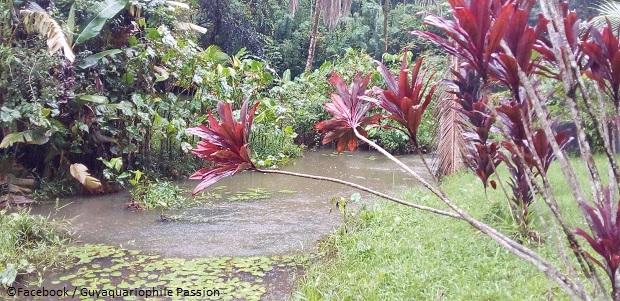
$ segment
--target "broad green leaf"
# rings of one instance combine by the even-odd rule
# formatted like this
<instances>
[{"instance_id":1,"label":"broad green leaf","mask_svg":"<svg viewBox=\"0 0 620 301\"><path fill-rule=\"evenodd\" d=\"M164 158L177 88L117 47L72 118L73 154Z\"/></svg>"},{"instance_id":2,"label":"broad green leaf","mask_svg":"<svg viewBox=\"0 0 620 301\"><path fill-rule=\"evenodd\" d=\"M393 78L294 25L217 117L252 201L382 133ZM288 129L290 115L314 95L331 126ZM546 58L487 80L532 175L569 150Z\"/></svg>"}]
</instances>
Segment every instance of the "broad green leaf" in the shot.
<instances>
[{"instance_id":1,"label":"broad green leaf","mask_svg":"<svg viewBox=\"0 0 620 301\"><path fill-rule=\"evenodd\" d=\"M69 44L73 44L73 36L75 32L75 4L74 2L71 6L68 17L67 22L67 30L66 34Z\"/></svg>"},{"instance_id":2,"label":"broad green leaf","mask_svg":"<svg viewBox=\"0 0 620 301\"><path fill-rule=\"evenodd\" d=\"M112 165L114 169L118 172L119 172L122 167L123 164L122 157L114 157L109 161Z\"/></svg>"},{"instance_id":3,"label":"broad green leaf","mask_svg":"<svg viewBox=\"0 0 620 301\"><path fill-rule=\"evenodd\" d=\"M162 39L163 36L162 35L156 28L147 28L146 31L147 29L146 39L154 41L158 41Z\"/></svg>"},{"instance_id":4,"label":"broad green leaf","mask_svg":"<svg viewBox=\"0 0 620 301\"><path fill-rule=\"evenodd\" d=\"M99 190L102 186L100 180L94 177L88 172L88 168L84 165L79 163L75 163L70 166L70 174L89 190Z\"/></svg>"},{"instance_id":5,"label":"broad green leaf","mask_svg":"<svg viewBox=\"0 0 620 301\"><path fill-rule=\"evenodd\" d=\"M106 104L108 100L107 97L103 96L95 95L80 95L82 96L78 96L78 100L80 100L97 104Z\"/></svg>"},{"instance_id":6,"label":"broad green leaf","mask_svg":"<svg viewBox=\"0 0 620 301\"><path fill-rule=\"evenodd\" d=\"M17 267L13 264L9 262L6 266L1 269L0 270L0 285L5 286L11 285L15 280L17 276L18 272L18 271Z\"/></svg>"},{"instance_id":7,"label":"broad green leaf","mask_svg":"<svg viewBox=\"0 0 620 301\"><path fill-rule=\"evenodd\" d=\"M137 171L132 171L134 174L134 178L130 180L129 179L130 184L134 185L135 186L139 183L141 178L143 174L140 170L135 170Z\"/></svg>"},{"instance_id":8,"label":"broad green leaf","mask_svg":"<svg viewBox=\"0 0 620 301\"><path fill-rule=\"evenodd\" d=\"M0 143L0 149L6 148L11 146L16 143L21 143L42 145L48 142L51 135L50 131L40 129L38 130L29 130L21 132L7 134Z\"/></svg>"},{"instance_id":9,"label":"broad green leaf","mask_svg":"<svg viewBox=\"0 0 620 301\"><path fill-rule=\"evenodd\" d=\"M120 110L125 115L130 117L134 115L134 106L131 102L125 101L120 101L122 102L115 104L111 104L107 106Z\"/></svg>"},{"instance_id":10,"label":"broad green leaf","mask_svg":"<svg viewBox=\"0 0 620 301\"><path fill-rule=\"evenodd\" d=\"M104 3L100 4L99 11L98 15L86 25L80 34L76 39L75 44L79 44L84 42L98 35L102 29L104 25L107 20L113 17L126 7L128 3L128 0L106 0Z\"/></svg>"},{"instance_id":11,"label":"broad green leaf","mask_svg":"<svg viewBox=\"0 0 620 301\"><path fill-rule=\"evenodd\" d=\"M110 49L112 50L108 50L97 53L85 58L84 60L76 64L76 66L82 69L85 69L96 65L100 60L106 56L110 55L114 55L123 52L119 49Z\"/></svg>"},{"instance_id":12,"label":"broad green leaf","mask_svg":"<svg viewBox=\"0 0 620 301\"><path fill-rule=\"evenodd\" d=\"M134 82L134 75L128 72L126 73L124 73L121 77L122 82L127 85L132 85Z\"/></svg>"},{"instance_id":13,"label":"broad green leaf","mask_svg":"<svg viewBox=\"0 0 620 301\"><path fill-rule=\"evenodd\" d=\"M120 168L121 169L123 164L122 159L122 157L115 157L111 159L109 161L103 158L100 157L96 159L100 161L101 161L107 168L117 170L115 171L120 172Z\"/></svg>"},{"instance_id":14,"label":"broad green leaf","mask_svg":"<svg viewBox=\"0 0 620 301\"><path fill-rule=\"evenodd\" d=\"M0 149L3 149L11 146L16 143L18 143L25 142L23 134L23 132L19 132L17 133L11 133L5 136L1 142L0 143Z\"/></svg>"},{"instance_id":15,"label":"broad green leaf","mask_svg":"<svg viewBox=\"0 0 620 301\"><path fill-rule=\"evenodd\" d=\"M135 36L130 36L128 39L129 46L132 47L133 47L139 44L139 42Z\"/></svg>"}]
</instances>

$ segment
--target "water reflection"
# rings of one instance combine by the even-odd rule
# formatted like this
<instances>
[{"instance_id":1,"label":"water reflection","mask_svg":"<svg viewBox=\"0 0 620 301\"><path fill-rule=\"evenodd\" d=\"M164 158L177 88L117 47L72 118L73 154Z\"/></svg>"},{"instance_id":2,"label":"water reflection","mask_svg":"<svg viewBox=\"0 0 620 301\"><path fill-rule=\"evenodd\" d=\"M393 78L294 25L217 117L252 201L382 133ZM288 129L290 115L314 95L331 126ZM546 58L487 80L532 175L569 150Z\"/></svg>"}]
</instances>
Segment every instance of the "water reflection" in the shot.
<instances>
[{"instance_id":1,"label":"water reflection","mask_svg":"<svg viewBox=\"0 0 620 301\"><path fill-rule=\"evenodd\" d=\"M60 202L60 206L70 203L51 215L73 219L72 224L81 241L88 243L103 243L156 253L169 257L251 256L284 254L294 251L312 252L318 240L338 225L340 217L336 210L330 214L329 199L336 196L349 197L355 190L335 184L287 176L245 172L239 175L219 181L215 186L226 186L224 190L233 195L251 188L262 188L270 193L270 199L229 201L224 197L202 207L187 209L169 213L199 222L159 222L159 212L132 212L124 207L130 196L127 192L95 197L74 197ZM344 179L384 192L394 192L417 183L398 170L393 163L374 152L359 152L334 155L330 149L307 153L282 169ZM415 155L401 156L401 160L423 175L427 173ZM52 203L32 210L45 214L55 211ZM186 180L178 183L191 191L198 182ZM364 199L369 200L369 196L362 194Z\"/></svg>"}]
</instances>

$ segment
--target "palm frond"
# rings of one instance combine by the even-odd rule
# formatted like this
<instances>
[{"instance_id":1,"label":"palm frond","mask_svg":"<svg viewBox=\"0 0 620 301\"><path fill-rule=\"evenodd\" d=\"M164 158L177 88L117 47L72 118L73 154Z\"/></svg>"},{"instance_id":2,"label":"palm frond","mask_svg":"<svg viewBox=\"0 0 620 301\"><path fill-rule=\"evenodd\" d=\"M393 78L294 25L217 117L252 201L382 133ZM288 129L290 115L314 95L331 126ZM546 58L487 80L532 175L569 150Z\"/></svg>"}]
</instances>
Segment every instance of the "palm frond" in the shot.
<instances>
[{"instance_id":1,"label":"palm frond","mask_svg":"<svg viewBox=\"0 0 620 301\"><path fill-rule=\"evenodd\" d=\"M35 32L46 38L50 54L52 55L60 51L64 54L65 58L71 62L75 61L75 56L70 45L67 37L61 26L46 12L39 7L37 7L31 4L27 9L20 10L20 14L25 28L28 33Z\"/></svg>"},{"instance_id":2,"label":"palm frond","mask_svg":"<svg viewBox=\"0 0 620 301\"><path fill-rule=\"evenodd\" d=\"M589 21L595 28L602 29L607 23L607 19L611 23L614 29L617 29L620 24L620 2L614 1L607 1L595 7L601 15L596 16Z\"/></svg>"},{"instance_id":3,"label":"palm frond","mask_svg":"<svg viewBox=\"0 0 620 301\"><path fill-rule=\"evenodd\" d=\"M350 12L351 8L352 0L316 0L321 2L321 9L323 20L324 25L331 31L338 23L341 17L346 17Z\"/></svg>"},{"instance_id":4,"label":"palm frond","mask_svg":"<svg viewBox=\"0 0 620 301\"><path fill-rule=\"evenodd\" d=\"M456 109L456 104L452 95L444 91L440 96L436 109L439 122L438 130L437 161L437 173L441 175L448 175L456 173L465 166L464 158L464 151L466 146L464 141L460 122L461 116Z\"/></svg>"},{"instance_id":5,"label":"palm frond","mask_svg":"<svg viewBox=\"0 0 620 301\"><path fill-rule=\"evenodd\" d=\"M463 135L462 122L463 122L461 114L458 113L454 95L450 93L445 85L441 85L440 88L439 98L433 113L438 121L437 131L435 134L438 140L437 149L436 171L438 175L448 175L456 173L465 166L464 153L465 155L466 144ZM453 67L458 66L458 61L453 58L452 63Z\"/></svg>"}]
</instances>

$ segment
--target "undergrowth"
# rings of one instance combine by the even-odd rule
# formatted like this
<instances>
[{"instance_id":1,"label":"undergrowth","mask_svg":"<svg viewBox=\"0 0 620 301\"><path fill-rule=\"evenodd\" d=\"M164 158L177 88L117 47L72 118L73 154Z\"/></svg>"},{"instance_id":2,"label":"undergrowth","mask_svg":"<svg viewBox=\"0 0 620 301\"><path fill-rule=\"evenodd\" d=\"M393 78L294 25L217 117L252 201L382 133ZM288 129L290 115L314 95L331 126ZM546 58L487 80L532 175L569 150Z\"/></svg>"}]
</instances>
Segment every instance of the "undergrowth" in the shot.
<instances>
[{"instance_id":1,"label":"undergrowth","mask_svg":"<svg viewBox=\"0 0 620 301\"><path fill-rule=\"evenodd\" d=\"M51 268L65 264L68 259L67 245L70 241L70 234L67 229L67 221L54 221L44 216L32 214L25 210L21 210L14 212L3 210L0 214L0 286L8 286L25 275L35 273L42 282L42 275Z\"/></svg>"}]
</instances>

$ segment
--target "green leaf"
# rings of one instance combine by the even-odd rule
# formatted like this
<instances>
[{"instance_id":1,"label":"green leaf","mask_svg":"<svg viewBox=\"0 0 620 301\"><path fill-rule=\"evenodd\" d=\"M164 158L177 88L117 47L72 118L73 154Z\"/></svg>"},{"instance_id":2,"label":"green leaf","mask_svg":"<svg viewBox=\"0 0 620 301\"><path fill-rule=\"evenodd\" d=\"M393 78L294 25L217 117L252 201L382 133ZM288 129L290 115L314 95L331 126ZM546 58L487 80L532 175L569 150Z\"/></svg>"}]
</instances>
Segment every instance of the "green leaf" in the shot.
<instances>
[{"instance_id":1,"label":"green leaf","mask_svg":"<svg viewBox=\"0 0 620 301\"><path fill-rule=\"evenodd\" d=\"M125 116L129 116L130 117L134 115L134 106L131 102L125 101L121 101L120 103L114 104L110 104L109 106L116 109L121 110L121 111Z\"/></svg>"},{"instance_id":2,"label":"green leaf","mask_svg":"<svg viewBox=\"0 0 620 301\"><path fill-rule=\"evenodd\" d=\"M124 84L129 85L133 85L134 81L134 75L128 72L126 73L125 73L121 76L121 80Z\"/></svg>"},{"instance_id":3,"label":"green leaf","mask_svg":"<svg viewBox=\"0 0 620 301\"><path fill-rule=\"evenodd\" d=\"M130 36L128 39L129 46L132 47L136 46L139 42L135 36Z\"/></svg>"},{"instance_id":4,"label":"green leaf","mask_svg":"<svg viewBox=\"0 0 620 301\"><path fill-rule=\"evenodd\" d=\"M73 37L75 30L75 4L74 2L71 6L67 20L67 30L66 34L69 44L73 44Z\"/></svg>"},{"instance_id":5,"label":"green leaf","mask_svg":"<svg viewBox=\"0 0 620 301\"><path fill-rule=\"evenodd\" d=\"M12 284L15 280L17 276L18 272L18 268L13 264L9 263L1 270L0 271L0 285L3 286L8 286Z\"/></svg>"},{"instance_id":6,"label":"green leaf","mask_svg":"<svg viewBox=\"0 0 620 301\"><path fill-rule=\"evenodd\" d=\"M106 56L110 55L114 55L123 52L119 49L111 49L94 54L86 58L82 61L76 64L76 66L82 69L85 69L96 65L100 60Z\"/></svg>"},{"instance_id":7,"label":"green leaf","mask_svg":"<svg viewBox=\"0 0 620 301\"><path fill-rule=\"evenodd\" d=\"M122 162L122 157L116 157L114 158L113 158L109 161L112 165L114 169L118 172L119 172L122 167L123 161Z\"/></svg>"},{"instance_id":8,"label":"green leaf","mask_svg":"<svg viewBox=\"0 0 620 301\"><path fill-rule=\"evenodd\" d=\"M162 39L163 36L161 34L156 28L147 28L147 30L146 39L154 41L158 41Z\"/></svg>"},{"instance_id":9,"label":"green leaf","mask_svg":"<svg viewBox=\"0 0 620 301\"><path fill-rule=\"evenodd\" d=\"M11 146L16 143L21 143L42 145L48 142L52 132L41 129L37 129L33 130L29 130L21 132L7 134L0 143L0 149L7 148Z\"/></svg>"},{"instance_id":10,"label":"green leaf","mask_svg":"<svg viewBox=\"0 0 620 301\"><path fill-rule=\"evenodd\" d=\"M18 143L25 142L22 131L17 133L11 133L5 136L0 144L0 149L3 149L11 146L16 143Z\"/></svg>"},{"instance_id":11,"label":"green leaf","mask_svg":"<svg viewBox=\"0 0 620 301\"><path fill-rule=\"evenodd\" d=\"M100 157L96 159L100 161L109 169L113 169L119 172L122 167L123 162L122 161L122 157L115 157L111 159L109 161L103 158Z\"/></svg>"},{"instance_id":12,"label":"green leaf","mask_svg":"<svg viewBox=\"0 0 620 301\"><path fill-rule=\"evenodd\" d=\"M103 96L95 95L81 95L76 99L97 104L106 104L108 100L107 97Z\"/></svg>"},{"instance_id":13,"label":"green leaf","mask_svg":"<svg viewBox=\"0 0 620 301\"><path fill-rule=\"evenodd\" d=\"M76 39L75 44L79 44L84 42L98 35L101 31L104 25L107 20L113 17L126 7L128 3L128 0L107 0L99 5L99 12L97 16L86 25L80 34Z\"/></svg>"}]
</instances>

